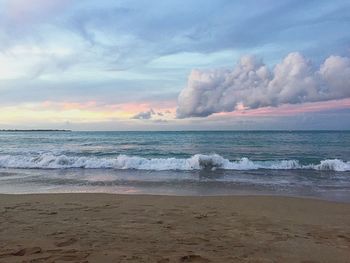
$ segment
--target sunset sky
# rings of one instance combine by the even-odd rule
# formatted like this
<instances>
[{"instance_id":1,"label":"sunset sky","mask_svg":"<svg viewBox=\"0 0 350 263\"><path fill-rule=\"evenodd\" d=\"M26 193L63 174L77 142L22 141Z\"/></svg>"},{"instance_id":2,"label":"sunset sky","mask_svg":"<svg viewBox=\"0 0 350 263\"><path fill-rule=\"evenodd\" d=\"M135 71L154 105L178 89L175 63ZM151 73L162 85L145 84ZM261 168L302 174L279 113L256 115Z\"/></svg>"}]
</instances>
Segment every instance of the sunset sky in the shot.
<instances>
[{"instance_id":1,"label":"sunset sky","mask_svg":"<svg viewBox=\"0 0 350 263\"><path fill-rule=\"evenodd\" d=\"M0 129L20 128L24 129L51 128L81 130L138 130L259 129L350 129L350 2L346 0L291 1L259 0L236 1L228 0L190 0L186 1L170 0L131 0L127 1L97 0L0 0Z\"/></svg>"}]
</instances>

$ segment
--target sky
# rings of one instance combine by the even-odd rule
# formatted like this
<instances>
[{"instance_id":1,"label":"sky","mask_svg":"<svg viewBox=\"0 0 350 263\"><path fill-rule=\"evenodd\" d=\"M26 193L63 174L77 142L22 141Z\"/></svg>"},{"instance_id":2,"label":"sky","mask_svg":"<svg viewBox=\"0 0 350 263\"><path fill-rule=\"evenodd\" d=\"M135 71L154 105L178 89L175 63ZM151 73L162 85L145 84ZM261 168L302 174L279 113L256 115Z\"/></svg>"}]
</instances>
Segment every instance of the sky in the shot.
<instances>
[{"instance_id":1,"label":"sky","mask_svg":"<svg viewBox=\"0 0 350 263\"><path fill-rule=\"evenodd\" d=\"M282 0L248 0L244 1L226 0L130 0L126 1L116 0L0 0L0 129L41 129L104 130L239 130L282 129L292 130L329 129L350 129L350 2L346 0Z\"/></svg>"}]
</instances>

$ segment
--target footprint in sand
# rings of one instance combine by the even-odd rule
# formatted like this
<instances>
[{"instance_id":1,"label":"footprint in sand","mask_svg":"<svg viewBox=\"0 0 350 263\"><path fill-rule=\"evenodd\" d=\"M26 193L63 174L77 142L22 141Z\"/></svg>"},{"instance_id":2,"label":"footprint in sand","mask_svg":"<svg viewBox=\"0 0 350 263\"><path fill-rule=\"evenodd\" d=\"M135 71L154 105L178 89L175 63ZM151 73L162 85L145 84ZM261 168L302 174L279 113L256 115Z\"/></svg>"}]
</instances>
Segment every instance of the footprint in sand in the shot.
<instances>
[{"instance_id":1,"label":"footprint in sand","mask_svg":"<svg viewBox=\"0 0 350 263\"><path fill-rule=\"evenodd\" d=\"M71 238L65 241L56 243L57 248L58 247L62 247L69 246L77 242L77 239L73 238Z\"/></svg>"},{"instance_id":2,"label":"footprint in sand","mask_svg":"<svg viewBox=\"0 0 350 263\"><path fill-rule=\"evenodd\" d=\"M12 255L17 256L31 255L41 253L42 249L39 247L32 247L30 248L25 248L17 251L13 253L12 254Z\"/></svg>"},{"instance_id":3,"label":"footprint in sand","mask_svg":"<svg viewBox=\"0 0 350 263\"><path fill-rule=\"evenodd\" d=\"M180 262L198 262L202 263L206 262L210 262L210 260L202 257L203 256L198 255L190 254L192 255L187 255L180 258Z\"/></svg>"}]
</instances>

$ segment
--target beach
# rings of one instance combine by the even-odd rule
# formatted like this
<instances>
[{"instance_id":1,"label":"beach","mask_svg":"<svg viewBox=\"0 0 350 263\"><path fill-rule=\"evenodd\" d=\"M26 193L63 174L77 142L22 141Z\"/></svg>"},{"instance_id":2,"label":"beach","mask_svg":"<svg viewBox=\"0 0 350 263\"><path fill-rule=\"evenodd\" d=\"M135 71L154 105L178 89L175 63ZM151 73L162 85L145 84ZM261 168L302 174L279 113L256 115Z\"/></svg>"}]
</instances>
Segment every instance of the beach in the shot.
<instances>
[{"instance_id":1,"label":"beach","mask_svg":"<svg viewBox=\"0 0 350 263\"><path fill-rule=\"evenodd\" d=\"M350 254L350 204L300 198L269 196L238 196L192 197L166 196L69 193L65 194L9 195L0 195L0 262L8 263L15 262L306 262L349 262Z\"/></svg>"},{"instance_id":2,"label":"beach","mask_svg":"<svg viewBox=\"0 0 350 263\"><path fill-rule=\"evenodd\" d=\"M169 0L165 1L57 0L0 0L0 263L180 263L193 262L236 263L350 263L350 0L324 1L233 1Z\"/></svg>"}]
</instances>

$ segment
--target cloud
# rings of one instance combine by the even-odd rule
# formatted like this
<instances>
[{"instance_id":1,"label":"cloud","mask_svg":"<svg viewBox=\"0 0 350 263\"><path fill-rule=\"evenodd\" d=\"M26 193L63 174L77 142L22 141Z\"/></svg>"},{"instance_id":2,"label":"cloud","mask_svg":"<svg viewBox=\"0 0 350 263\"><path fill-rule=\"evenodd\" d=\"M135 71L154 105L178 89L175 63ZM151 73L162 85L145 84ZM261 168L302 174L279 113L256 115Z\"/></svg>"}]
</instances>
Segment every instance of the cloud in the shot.
<instances>
[{"instance_id":1,"label":"cloud","mask_svg":"<svg viewBox=\"0 0 350 263\"><path fill-rule=\"evenodd\" d=\"M260 60L253 56L243 56L234 69L230 70L226 69L221 69L205 71L193 70L189 77L188 84L181 92L178 98L177 118L198 117L205 117L214 113L225 112L230 112L240 109L253 109L270 106L275 107L284 104L294 104L341 99L350 97L350 57L331 56L326 59L319 69L315 69L310 60L309 60L296 51L287 55L282 62L276 65L272 71Z\"/></svg>"},{"instance_id":2,"label":"cloud","mask_svg":"<svg viewBox=\"0 0 350 263\"><path fill-rule=\"evenodd\" d=\"M132 119L147 120L153 118L151 117L157 113L152 109L148 110L150 111L140 112L138 113L131 118Z\"/></svg>"},{"instance_id":3,"label":"cloud","mask_svg":"<svg viewBox=\"0 0 350 263\"><path fill-rule=\"evenodd\" d=\"M0 46L31 43L35 44L55 40L63 35L67 43L74 46L78 38L87 45L84 49L75 47L82 55L93 53L99 58L89 57L93 62L98 61L109 69L124 70L135 67L166 55L177 54L182 52L207 54L230 49L247 53L247 49L255 49L267 45L273 45L284 52L292 47L305 51L310 45L314 55L325 54L325 44L331 45L331 50L345 51L343 47L349 38L348 27L350 4L342 0L333 0L332 4L313 2L301 3L294 0L288 0L278 3L272 0L265 0L263 5L259 0L248 0L246 5L227 0L193 0L184 5L174 0L167 0L162 2L141 0L133 1L88 0L83 2L68 0L0 0ZM65 30L70 32L74 37L64 35ZM276 48L271 56L278 56Z\"/></svg>"},{"instance_id":4,"label":"cloud","mask_svg":"<svg viewBox=\"0 0 350 263\"><path fill-rule=\"evenodd\" d=\"M148 120L153 119L153 122L156 123L163 123L168 122L168 120L161 118L158 117L164 117L167 115L168 118L170 113L171 114L172 113L168 110L163 111L165 112L159 111L155 111L155 110L151 108L147 111L142 111L138 113L132 117L130 118L133 119L144 120Z\"/></svg>"},{"instance_id":5,"label":"cloud","mask_svg":"<svg viewBox=\"0 0 350 263\"><path fill-rule=\"evenodd\" d=\"M350 5L349 1L340 0L302 3L294 0L277 1L271 0L248 0L243 4L228 0L192 0L184 5L175 0L156 1L142 0L117 1L105 0L74 1L70 0L0 0L0 106L28 103L38 103L48 100L60 102L71 101L82 102L94 100L99 104L140 104L146 101L147 105L128 111L126 118L140 112L146 112L151 108L157 111L161 110L163 115L153 115L150 122L129 120L134 125L150 124L157 118L170 120L174 117L177 97L179 92L185 84L187 74L191 68L212 68L229 65L242 54L264 54L265 62L270 65L292 50L299 50L319 63L320 59L335 53L342 55L348 52L350 36L348 28Z\"/></svg>"},{"instance_id":6,"label":"cloud","mask_svg":"<svg viewBox=\"0 0 350 263\"><path fill-rule=\"evenodd\" d=\"M261 1L249 0L246 5L239 4L234 1L222 0L213 1L207 0L193 0L184 5L179 4L178 1L168 0L162 2L138 0L122 2L116 1L100 1L92 6L85 7L75 4L76 12L74 16L66 18L70 27L76 32L93 44L100 45L121 53L122 60L132 57L131 61L148 60L161 55L195 51L205 53L229 49L244 49L254 47L258 47L267 43L277 42L286 46L292 42L295 47L302 48L304 43L314 42L321 38L327 42L331 39L338 38L333 34L336 24L343 36L348 34L344 32L345 26L343 21L348 20L349 4L341 0L334 4L330 5L323 3L316 4L312 1L307 3L300 3L293 0L287 0L280 3L271 0L267 0L261 5ZM106 44L106 39L113 39L113 35L119 38ZM299 39L289 32L298 33ZM314 49L321 48L313 45ZM318 33L321 28L323 34ZM127 41L122 46L123 40ZM200 5L200 10L196 9ZM118 39L123 35L123 39Z\"/></svg>"}]
</instances>

